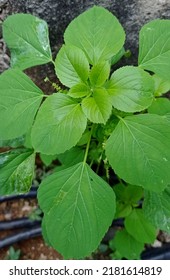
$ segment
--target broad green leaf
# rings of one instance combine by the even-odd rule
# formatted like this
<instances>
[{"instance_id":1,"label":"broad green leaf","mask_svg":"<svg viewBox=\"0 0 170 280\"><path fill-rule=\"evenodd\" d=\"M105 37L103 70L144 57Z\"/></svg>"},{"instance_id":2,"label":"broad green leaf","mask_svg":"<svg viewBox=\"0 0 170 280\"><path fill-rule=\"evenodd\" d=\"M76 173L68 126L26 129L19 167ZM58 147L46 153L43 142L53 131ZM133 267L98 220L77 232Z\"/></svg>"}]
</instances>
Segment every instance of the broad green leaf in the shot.
<instances>
[{"instance_id":1,"label":"broad green leaf","mask_svg":"<svg viewBox=\"0 0 170 280\"><path fill-rule=\"evenodd\" d=\"M134 209L129 216L125 218L125 228L130 235L139 242L148 243L153 243L156 237L156 230L153 226L145 217L143 213L142 209Z\"/></svg>"},{"instance_id":2,"label":"broad green leaf","mask_svg":"<svg viewBox=\"0 0 170 280\"><path fill-rule=\"evenodd\" d=\"M101 7L94 6L94 7L83 13L76 18L70 23L65 32L64 38L66 45L73 45L78 47L82 49L85 53L89 61L89 63L93 65L98 63L100 61L107 60L111 58L118 53L123 46L125 39L125 33L121 25L115 16L105 9Z\"/></svg>"},{"instance_id":3,"label":"broad green leaf","mask_svg":"<svg viewBox=\"0 0 170 280\"><path fill-rule=\"evenodd\" d=\"M165 80L161 78L155 74L152 76L155 84L155 96L161 96L163 94L168 92L169 90L170 92L170 82L169 78L168 80Z\"/></svg>"},{"instance_id":4,"label":"broad green leaf","mask_svg":"<svg viewBox=\"0 0 170 280\"><path fill-rule=\"evenodd\" d=\"M60 93L56 93L46 99L40 108L33 126L32 133L32 144L36 151L46 154L59 154L64 152L74 146L75 146L81 137L86 127L87 121L85 116L82 111L80 104L71 98L64 94Z\"/></svg>"},{"instance_id":5,"label":"broad green leaf","mask_svg":"<svg viewBox=\"0 0 170 280\"><path fill-rule=\"evenodd\" d=\"M16 67L22 69L22 70L33 66L47 63L52 61L52 57L51 52L48 35L48 27L46 22L32 15L28 14L16 14L7 17L3 24L3 37L9 48L11 52L11 66Z\"/></svg>"},{"instance_id":6,"label":"broad green leaf","mask_svg":"<svg viewBox=\"0 0 170 280\"><path fill-rule=\"evenodd\" d=\"M7 195L17 193L15 194L28 192L31 186L34 173L34 167L35 155L32 151L24 149L17 149L2 153L0 155L0 195Z\"/></svg>"},{"instance_id":7,"label":"broad green leaf","mask_svg":"<svg viewBox=\"0 0 170 280\"><path fill-rule=\"evenodd\" d=\"M94 86L99 87L103 85L108 78L110 73L110 66L108 62L107 61L103 61L93 66L90 72L89 78L92 86Z\"/></svg>"},{"instance_id":8,"label":"broad green leaf","mask_svg":"<svg viewBox=\"0 0 170 280\"><path fill-rule=\"evenodd\" d=\"M48 239L54 248L58 251L66 258L81 258L87 256L96 249L105 233L111 223L115 213L115 196L113 191L105 181L95 174L89 166L85 163L79 163L69 168L55 173L47 177L41 184L38 193L38 199L41 207L45 214L45 220Z\"/></svg>"},{"instance_id":9,"label":"broad green leaf","mask_svg":"<svg viewBox=\"0 0 170 280\"><path fill-rule=\"evenodd\" d=\"M111 78L107 84L107 90L111 97L112 104L116 109L127 112L136 112L141 111L145 109L151 105L153 98L154 88L154 84L151 76L143 70L137 67L131 66L126 66L119 69L112 74Z\"/></svg>"},{"instance_id":10,"label":"broad green leaf","mask_svg":"<svg viewBox=\"0 0 170 280\"><path fill-rule=\"evenodd\" d=\"M117 175L127 182L133 185L138 185L151 191L160 192L170 183L170 142L170 124L165 117L149 114L143 114L141 115L137 115L126 117L120 121L108 140L106 144L106 155L112 167Z\"/></svg>"},{"instance_id":11,"label":"broad green leaf","mask_svg":"<svg viewBox=\"0 0 170 280\"><path fill-rule=\"evenodd\" d=\"M151 71L155 73L159 76L167 80L169 79L170 65L169 60L170 62L170 20L161 20L157 19L157 20L152 21L143 26L140 32L139 39L139 55L138 62L140 67L147 70Z\"/></svg>"},{"instance_id":12,"label":"broad green leaf","mask_svg":"<svg viewBox=\"0 0 170 280\"><path fill-rule=\"evenodd\" d=\"M0 77L0 135L0 139L3 140L13 139L23 135L29 130L33 122L36 113L43 97L43 93L25 74L18 70L11 69L4 72Z\"/></svg>"},{"instance_id":13,"label":"broad green leaf","mask_svg":"<svg viewBox=\"0 0 170 280\"><path fill-rule=\"evenodd\" d=\"M162 230L166 231L170 233L170 187L168 186L163 192L159 193L159 194L148 191L145 192L145 197L143 207L144 214L147 219L156 227Z\"/></svg>"},{"instance_id":14,"label":"broad green leaf","mask_svg":"<svg viewBox=\"0 0 170 280\"><path fill-rule=\"evenodd\" d=\"M168 114L170 114L170 101L166 98L155 98L150 107L148 108L148 112L152 114L163 115L161 116Z\"/></svg>"},{"instance_id":15,"label":"broad green leaf","mask_svg":"<svg viewBox=\"0 0 170 280\"><path fill-rule=\"evenodd\" d=\"M80 98L88 95L92 93L91 92L89 86L85 85L87 84L82 83L78 83L69 90L68 95L74 98Z\"/></svg>"},{"instance_id":16,"label":"broad green leaf","mask_svg":"<svg viewBox=\"0 0 170 280\"><path fill-rule=\"evenodd\" d=\"M88 78L89 72L89 64L87 59L83 51L80 49L74 46L65 46L64 44L57 55L55 62L55 70L58 77L62 84L68 87L71 87L81 82L86 82Z\"/></svg>"},{"instance_id":17,"label":"broad green leaf","mask_svg":"<svg viewBox=\"0 0 170 280\"><path fill-rule=\"evenodd\" d=\"M89 120L94 123L103 123L105 124L109 118L111 114L112 106L110 100L110 98L107 92L104 88L96 88L93 93L92 96L84 98L82 102L82 109L84 113Z\"/></svg>"},{"instance_id":18,"label":"broad green leaf","mask_svg":"<svg viewBox=\"0 0 170 280\"><path fill-rule=\"evenodd\" d=\"M47 235L47 231L46 227L45 218L43 218L41 224L43 238L46 244L50 247L51 247L51 245Z\"/></svg>"},{"instance_id":19,"label":"broad green leaf","mask_svg":"<svg viewBox=\"0 0 170 280\"><path fill-rule=\"evenodd\" d=\"M139 242L135 239L124 229L125 230L117 231L115 236L113 240L113 243L115 248L122 256L123 257L130 260L140 259L140 255L144 248L144 244L141 242Z\"/></svg>"}]
</instances>

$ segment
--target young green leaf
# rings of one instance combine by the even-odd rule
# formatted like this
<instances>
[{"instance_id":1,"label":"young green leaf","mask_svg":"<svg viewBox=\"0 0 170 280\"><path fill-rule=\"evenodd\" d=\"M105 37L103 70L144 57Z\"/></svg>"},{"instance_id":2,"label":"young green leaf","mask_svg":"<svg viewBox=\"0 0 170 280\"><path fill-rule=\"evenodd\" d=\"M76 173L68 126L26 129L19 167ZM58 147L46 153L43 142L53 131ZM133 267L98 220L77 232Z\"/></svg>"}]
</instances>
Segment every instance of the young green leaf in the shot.
<instances>
[{"instance_id":1,"label":"young green leaf","mask_svg":"<svg viewBox=\"0 0 170 280\"><path fill-rule=\"evenodd\" d=\"M167 80L169 79L170 65L169 60L170 62L170 20L161 20L157 19L150 22L143 26L140 32L139 41L139 55L138 62L140 67L147 70L151 71L155 73L159 76Z\"/></svg>"},{"instance_id":2,"label":"young green leaf","mask_svg":"<svg viewBox=\"0 0 170 280\"><path fill-rule=\"evenodd\" d=\"M89 64L87 59L83 51L80 49L74 46L65 46L64 44L57 55L55 62L55 70L58 77L62 84L68 87L71 87L81 82L86 82L88 78L89 72Z\"/></svg>"},{"instance_id":3,"label":"young green leaf","mask_svg":"<svg viewBox=\"0 0 170 280\"><path fill-rule=\"evenodd\" d=\"M117 201L116 204L116 210L115 219L122 218L126 217L127 216L131 213L132 209L132 206L129 204L124 203L119 201Z\"/></svg>"},{"instance_id":4,"label":"young green leaf","mask_svg":"<svg viewBox=\"0 0 170 280\"><path fill-rule=\"evenodd\" d=\"M9 48L11 52L11 66L16 67L22 69L22 70L33 66L47 63L52 61L51 49L50 48L48 34L48 27L46 22L32 15L28 14L17 14L9 16L4 22L3 25L3 37Z\"/></svg>"},{"instance_id":5,"label":"young green leaf","mask_svg":"<svg viewBox=\"0 0 170 280\"><path fill-rule=\"evenodd\" d=\"M93 94L91 97L87 97L83 99L82 104L82 109L84 113L89 120L94 123L103 123L105 124L109 118L111 114L112 106L110 101L110 97L107 92L104 88L96 88L95 90L94 88Z\"/></svg>"},{"instance_id":6,"label":"young green leaf","mask_svg":"<svg viewBox=\"0 0 170 280\"><path fill-rule=\"evenodd\" d=\"M156 230L153 226L153 225L149 223L149 222L145 217L143 213L142 209L133 209L133 210L129 216L125 218L125 228L130 235L139 242L148 243L153 243L156 237Z\"/></svg>"},{"instance_id":7,"label":"young green leaf","mask_svg":"<svg viewBox=\"0 0 170 280\"><path fill-rule=\"evenodd\" d=\"M32 133L32 144L36 151L46 154L59 154L64 152L74 146L78 142L82 135L86 127L87 121L85 116L82 111L80 104L68 96L64 94L60 93L56 93L46 99L40 108L33 126Z\"/></svg>"},{"instance_id":8,"label":"young green leaf","mask_svg":"<svg viewBox=\"0 0 170 280\"><path fill-rule=\"evenodd\" d=\"M125 40L125 33L121 25L115 16L113 16L110 12L105 9L101 7L94 6L94 7L83 13L76 18L70 23L65 32L64 38L66 45L73 45L78 47L82 49L86 55L88 59L90 64L94 65L101 61L109 59L119 52L123 45Z\"/></svg>"},{"instance_id":9,"label":"young green leaf","mask_svg":"<svg viewBox=\"0 0 170 280\"><path fill-rule=\"evenodd\" d=\"M154 88L154 84L151 76L143 70L137 67L131 66L126 66L119 69L113 73L109 81L106 86L108 92L111 97L112 104L116 109L127 112L136 112L141 111L147 108L151 105L153 98Z\"/></svg>"},{"instance_id":10,"label":"young green leaf","mask_svg":"<svg viewBox=\"0 0 170 280\"><path fill-rule=\"evenodd\" d=\"M89 86L85 85L87 84L82 83L78 83L69 90L68 95L74 98L81 98L85 96L90 95L91 93Z\"/></svg>"},{"instance_id":11,"label":"young green leaf","mask_svg":"<svg viewBox=\"0 0 170 280\"><path fill-rule=\"evenodd\" d=\"M146 218L156 227L162 230L166 231L170 233L170 202L169 204L170 198L170 187L168 186L164 191L158 194L159 193L156 193L148 191L145 192L145 197L143 207L143 211Z\"/></svg>"},{"instance_id":12,"label":"young green leaf","mask_svg":"<svg viewBox=\"0 0 170 280\"><path fill-rule=\"evenodd\" d=\"M38 198L40 206L45 213L45 220L48 239L54 248L58 250L66 258L79 258L87 256L96 249L105 233L111 223L115 213L115 196L113 191L105 181L95 174L89 166L85 163L79 163L69 168L55 173L46 178L41 184L38 193Z\"/></svg>"},{"instance_id":13,"label":"young green leaf","mask_svg":"<svg viewBox=\"0 0 170 280\"><path fill-rule=\"evenodd\" d=\"M110 73L110 65L107 61L103 61L93 66L90 72L89 78L92 86L94 86L99 87L103 85L108 78Z\"/></svg>"},{"instance_id":14,"label":"young green leaf","mask_svg":"<svg viewBox=\"0 0 170 280\"><path fill-rule=\"evenodd\" d=\"M21 136L27 132L30 128L33 122L36 113L43 97L43 93L26 75L19 70L10 69L1 74L0 79L0 121L1 119L0 126L0 139L4 140L11 139Z\"/></svg>"},{"instance_id":15,"label":"young green leaf","mask_svg":"<svg viewBox=\"0 0 170 280\"><path fill-rule=\"evenodd\" d=\"M142 242L140 242L135 239L124 229L125 230L117 231L115 236L113 240L113 245L116 250L122 255L122 257L126 258L130 260L140 259L140 255L144 248L144 243Z\"/></svg>"},{"instance_id":16,"label":"young green leaf","mask_svg":"<svg viewBox=\"0 0 170 280\"><path fill-rule=\"evenodd\" d=\"M114 186L114 191L116 195L117 200L124 202L124 203L132 205L137 203L143 196L143 190L142 188L138 186L128 185L127 186L120 183Z\"/></svg>"},{"instance_id":17,"label":"young green leaf","mask_svg":"<svg viewBox=\"0 0 170 280\"><path fill-rule=\"evenodd\" d=\"M116 174L130 184L142 186L150 191L161 192L170 182L170 144L169 146L170 138L170 124L165 117L148 114L143 114L141 115L137 115L126 117L119 122L106 144L106 154L110 163Z\"/></svg>"},{"instance_id":18,"label":"young green leaf","mask_svg":"<svg viewBox=\"0 0 170 280\"><path fill-rule=\"evenodd\" d=\"M18 194L19 193L23 193L28 192L31 186L34 173L34 167L35 155L32 151L24 149L15 149L17 150L13 150L6 152L0 154L0 195L6 195L14 193Z\"/></svg>"},{"instance_id":19,"label":"young green leaf","mask_svg":"<svg viewBox=\"0 0 170 280\"><path fill-rule=\"evenodd\" d=\"M170 114L170 103L169 99L165 98L155 98L150 107L148 108L148 112L152 114L163 115L161 116L165 115Z\"/></svg>"}]
</instances>

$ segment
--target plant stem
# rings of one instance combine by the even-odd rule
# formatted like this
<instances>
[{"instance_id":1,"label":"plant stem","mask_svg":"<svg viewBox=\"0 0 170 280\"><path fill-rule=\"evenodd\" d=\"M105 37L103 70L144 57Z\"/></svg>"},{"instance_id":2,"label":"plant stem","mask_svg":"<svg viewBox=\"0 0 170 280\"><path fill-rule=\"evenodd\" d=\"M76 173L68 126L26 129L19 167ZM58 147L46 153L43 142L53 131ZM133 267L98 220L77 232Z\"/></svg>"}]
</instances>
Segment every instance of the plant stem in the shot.
<instances>
[{"instance_id":1,"label":"plant stem","mask_svg":"<svg viewBox=\"0 0 170 280\"><path fill-rule=\"evenodd\" d=\"M85 154L84 158L83 163L86 163L87 158L90 145L92 133L93 131L93 127L94 127L92 124L91 129L89 137L89 140L88 140L85 152Z\"/></svg>"}]
</instances>

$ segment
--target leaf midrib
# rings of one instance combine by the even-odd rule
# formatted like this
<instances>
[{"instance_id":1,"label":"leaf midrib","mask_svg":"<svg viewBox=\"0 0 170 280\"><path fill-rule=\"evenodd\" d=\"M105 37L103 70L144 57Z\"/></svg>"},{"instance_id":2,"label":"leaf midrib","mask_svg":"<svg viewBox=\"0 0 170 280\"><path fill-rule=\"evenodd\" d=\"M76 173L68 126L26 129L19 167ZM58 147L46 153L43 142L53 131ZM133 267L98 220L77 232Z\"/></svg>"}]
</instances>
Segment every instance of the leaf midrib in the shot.
<instances>
[{"instance_id":1,"label":"leaf midrib","mask_svg":"<svg viewBox=\"0 0 170 280\"><path fill-rule=\"evenodd\" d=\"M27 44L40 53L44 55L44 57L48 59L50 61L52 59L50 54L50 57L48 57L46 52L42 51L42 49L39 50L34 44L30 44L30 42L28 41L20 35L13 30L10 26L6 25L5 26L10 32L15 34L17 38L18 37L21 39Z\"/></svg>"}]
</instances>

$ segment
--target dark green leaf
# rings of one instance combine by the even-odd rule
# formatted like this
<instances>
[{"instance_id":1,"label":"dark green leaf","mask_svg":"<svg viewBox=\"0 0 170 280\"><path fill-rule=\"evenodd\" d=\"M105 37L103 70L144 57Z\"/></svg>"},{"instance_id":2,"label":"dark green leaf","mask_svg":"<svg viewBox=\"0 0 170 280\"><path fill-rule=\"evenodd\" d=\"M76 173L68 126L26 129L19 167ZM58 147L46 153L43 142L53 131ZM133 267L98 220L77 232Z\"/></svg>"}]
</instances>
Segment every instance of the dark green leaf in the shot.
<instances>
[{"instance_id":1,"label":"dark green leaf","mask_svg":"<svg viewBox=\"0 0 170 280\"><path fill-rule=\"evenodd\" d=\"M148 112L152 114L162 115L163 116L167 114L170 114L170 101L166 98L155 98L150 107L148 108Z\"/></svg>"},{"instance_id":2,"label":"dark green leaf","mask_svg":"<svg viewBox=\"0 0 170 280\"><path fill-rule=\"evenodd\" d=\"M74 165L82 161L83 161L84 157L84 150L80 149L82 148L77 147L73 147L73 148L69 150L62 154L59 154L57 157L58 159L62 164L63 165L67 167L73 166Z\"/></svg>"},{"instance_id":3,"label":"dark green leaf","mask_svg":"<svg viewBox=\"0 0 170 280\"><path fill-rule=\"evenodd\" d=\"M137 115L126 117L120 121L108 140L106 144L106 154L112 167L118 176L130 184L135 185L143 186L143 188L157 192L161 192L170 182L170 141L170 124L165 117L148 114L144 114L140 115Z\"/></svg>"},{"instance_id":4,"label":"dark green leaf","mask_svg":"<svg viewBox=\"0 0 170 280\"><path fill-rule=\"evenodd\" d=\"M132 206L129 204L124 203L117 201L116 206L116 210L115 219L122 218L126 217L127 216L131 213L132 209Z\"/></svg>"},{"instance_id":5,"label":"dark green leaf","mask_svg":"<svg viewBox=\"0 0 170 280\"><path fill-rule=\"evenodd\" d=\"M39 189L38 196L40 206L45 213L45 220L48 239L54 248L60 252L65 258L79 258L87 256L96 249L105 233L111 223L115 213L115 196L113 191L105 181L95 174L87 164L83 163L79 163L69 168L55 173L46 178L41 184Z\"/></svg>"},{"instance_id":6,"label":"dark green leaf","mask_svg":"<svg viewBox=\"0 0 170 280\"><path fill-rule=\"evenodd\" d=\"M43 93L26 75L19 70L15 70L11 69L4 72L0 77L0 135L0 139L4 140L16 138L25 134L30 128L33 122L36 113L43 97Z\"/></svg>"},{"instance_id":7,"label":"dark green leaf","mask_svg":"<svg viewBox=\"0 0 170 280\"><path fill-rule=\"evenodd\" d=\"M55 62L55 70L58 77L62 84L68 87L71 87L81 82L86 82L88 78L89 72L89 64L87 59L83 51L80 49L76 47L72 46L66 46L64 45L60 50L58 54L57 55Z\"/></svg>"},{"instance_id":8,"label":"dark green leaf","mask_svg":"<svg viewBox=\"0 0 170 280\"><path fill-rule=\"evenodd\" d=\"M85 116L82 111L80 104L68 96L64 94L60 93L56 93L46 99L40 108L35 121L32 131L32 140L33 146L37 152L40 152L46 154L58 154L62 153L76 145L83 133L86 127L87 121Z\"/></svg>"},{"instance_id":9,"label":"dark green leaf","mask_svg":"<svg viewBox=\"0 0 170 280\"><path fill-rule=\"evenodd\" d=\"M170 62L170 20L161 20L157 19L148 23L143 26L140 32L139 41L139 55L138 62L140 67L142 68L153 72L167 80L169 79L170 65L169 60Z\"/></svg>"},{"instance_id":10,"label":"dark green leaf","mask_svg":"<svg viewBox=\"0 0 170 280\"><path fill-rule=\"evenodd\" d=\"M47 166L49 166L53 161L54 160L57 158L57 155L48 155L40 153L40 157L43 163Z\"/></svg>"},{"instance_id":11,"label":"dark green leaf","mask_svg":"<svg viewBox=\"0 0 170 280\"><path fill-rule=\"evenodd\" d=\"M130 66L126 66L119 69L113 73L109 81L106 86L109 93L111 97L112 104L116 109L127 112L136 112L141 111L145 109L151 105L153 98L154 89L154 85L152 77L147 73L143 70L137 67Z\"/></svg>"},{"instance_id":12,"label":"dark green leaf","mask_svg":"<svg viewBox=\"0 0 170 280\"><path fill-rule=\"evenodd\" d=\"M168 186L163 192L159 193L159 194L147 191L145 193L145 197L143 207L144 214L145 216L155 227L168 232L170 233L170 187Z\"/></svg>"},{"instance_id":13,"label":"dark green leaf","mask_svg":"<svg viewBox=\"0 0 170 280\"><path fill-rule=\"evenodd\" d=\"M125 230L117 231L115 236L113 240L113 243L115 248L122 256L122 257L126 258L130 260L140 259L140 255L144 248L144 244L141 242L139 242L135 239L124 229Z\"/></svg>"},{"instance_id":14,"label":"dark green leaf","mask_svg":"<svg viewBox=\"0 0 170 280\"><path fill-rule=\"evenodd\" d=\"M148 243L153 243L156 237L156 230L153 226L145 217L143 213L142 209L134 209L129 216L125 218L125 227L128 233L135 239L139 242Z\"/></svg>"},{"instance_id":15,"label":"dark green leaf","mask_svg":"<svg viewBox=\"0 0 170 280\"><path fill-rule=\"evenodd\" d=\"M114 188L114 189L117 199L127 204L134 204L138 202L143 196L143 190L142 188L138 186L128 185L127 186L122 184L117 184Z\"/></svg>"}]
</instances>

